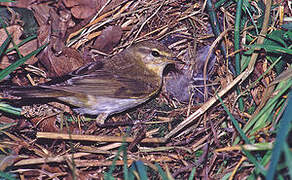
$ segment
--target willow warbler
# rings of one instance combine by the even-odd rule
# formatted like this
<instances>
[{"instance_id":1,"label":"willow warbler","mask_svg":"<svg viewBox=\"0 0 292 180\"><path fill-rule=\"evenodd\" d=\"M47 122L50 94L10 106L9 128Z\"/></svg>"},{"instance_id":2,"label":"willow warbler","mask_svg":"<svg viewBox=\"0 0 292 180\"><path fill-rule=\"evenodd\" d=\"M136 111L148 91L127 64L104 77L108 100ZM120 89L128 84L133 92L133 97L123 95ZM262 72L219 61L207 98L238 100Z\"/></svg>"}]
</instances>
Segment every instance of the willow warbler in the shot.
<instances>
[{"instance_id":1,"label":"willow warbler","mask_svg":"<svg viewBox=\"0 0 292 180\"><path fill-rule=\"evenodd\" d=\"M158 41L152 40L148 40L136 43L110 58L105 59L103 63L95 62L88 64L61 78L63 81L55 84L51 83L34 87L20 88L12 88L6 92L10 95L26 98L55 98L74 106L77 113L84 114L98 115L98 122L102 124L109 115L121 112L134 107L146 101L158 93L162 85L162 79L163 71L167 64L175 63L175 56L168 48Z\"/></svg>"}]
</instances>

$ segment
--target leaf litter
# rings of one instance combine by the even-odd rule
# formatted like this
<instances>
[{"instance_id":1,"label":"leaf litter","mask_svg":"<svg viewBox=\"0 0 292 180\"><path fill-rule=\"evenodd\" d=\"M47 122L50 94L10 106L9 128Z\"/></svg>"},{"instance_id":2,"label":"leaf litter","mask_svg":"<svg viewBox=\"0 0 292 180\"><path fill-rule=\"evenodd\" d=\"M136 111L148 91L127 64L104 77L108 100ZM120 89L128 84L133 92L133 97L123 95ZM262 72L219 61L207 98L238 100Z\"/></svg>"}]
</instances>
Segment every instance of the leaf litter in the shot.
<instances>
[{"instance_id":1,"label":"leaf litter","mask_svg":"<svg viewBox=\"0 0 292 180\"><path fill-rule=\"evenodd\" d=\"M187 179L195 167L195 177L200 178L220 179L228 174L237 170L237 164L242 165L242 169L231 177L239 179L248 177L255 167L246 160L245 155L240 149L228 150L233 145L239 135L220 102L213 104L201 115L172 136L168 136L171 131L195 113L220 91L225 89L236 79L218 44L214 45L216 38L212 31L204 1L171 0L157 1L121 1L117 0L73 1L69 0L55 1L23 1L1 4L9 18L5 19L8 32L12 35L14 44L18 44L37 29L36 38L22 45L18 49L23 56L35 49L48 43L46 48L12 73L0 85L17 85L25 87L44 83L73 71L89 62L98 61L119 52L134 42L147 39L155 39L161 41L177 54L178 58L186 64L167 67L165 74L164 84L160 94L148 102L136 108L109 118L104 126L97 126L91 117L75 115L70 106L57 102L31 101L28 105L15 102L15 106L22 108L22 116L17 116L7 113L0 114L1 130L1 161L0 166L1 170L14 174L21 179L51 178L56 179L101 179L114 162L114 158L123 142L127 142L127 167L141 161L150 168L147 175L152 178L159 177L155 164L157 163L175 179ZM261 108L261 102L269 85L277 77L274 68L266 73L262 79L257 81L272 63L265 58L265 51L260 51L254 70L249 79L239 84L240 89L246 94L241 94L245 105L245 110L241 111L237 104L239 97L235 90L231 90L221 97L225 105L243 128L249 119ZM226 5L216 10L222 30L227 32L222 39L229 57L234 60L234 33L226 30L234 26L235 7ZM273 128L269 122L250 137L254 137L254 144L265 142L270 143L274 141L271 131ZM20 57L15 49L1 56L0 67L2 70ZM116 169L111 175L118 179L124 179L122 167L124 163L121 154L115 163ZM29 18L27 14L13 9L24 8L35 15L25 22L36 21L35 26L27 28L22 17ZM256 36L252 30L242 35L245 41L252 42ZM6 40L3 26L0 31L4 35L0 39L0 45ZM283 12L289 17L292 11L287 9ZM259 82L250 89L250 83ZM237 145L244 145L244 141L240 140ZM260 11L258 4L251 4ZM254 13L254 18L260 18L259 14ZM206 57L210 51L210 59ZM216 150L226 148L221 152ZM275 28L280 27L274 23Z\"/></svg>"}]
</instances>

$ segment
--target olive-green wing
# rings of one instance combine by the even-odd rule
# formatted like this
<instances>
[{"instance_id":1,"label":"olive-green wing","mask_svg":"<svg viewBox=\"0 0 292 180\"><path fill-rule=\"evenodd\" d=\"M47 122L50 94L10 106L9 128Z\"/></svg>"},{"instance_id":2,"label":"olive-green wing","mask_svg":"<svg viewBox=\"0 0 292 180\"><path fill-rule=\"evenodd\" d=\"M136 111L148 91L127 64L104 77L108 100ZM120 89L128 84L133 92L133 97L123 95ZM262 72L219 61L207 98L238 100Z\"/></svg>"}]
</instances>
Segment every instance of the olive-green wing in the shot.
<instances>
[{"instance_id":1,"label":"olive-green wing","mask_svg":"<svg viewBox=\"0 0 292 180\"><path fill-rule=\"evenodd\" d=\"M67 93L82 94L97 96L109 97L116 98L135 98L144 97L157 91L159 87L160 82L153 81L151 82L146 82L146 79L150 77L124 77L120 75L113 74L109 72L101 70L97 70L89 74L83 75L73 76L63 83L62 84L46 86L40 86L44 88L60 91L63 91Z\"/></svg>"}]
</instances>

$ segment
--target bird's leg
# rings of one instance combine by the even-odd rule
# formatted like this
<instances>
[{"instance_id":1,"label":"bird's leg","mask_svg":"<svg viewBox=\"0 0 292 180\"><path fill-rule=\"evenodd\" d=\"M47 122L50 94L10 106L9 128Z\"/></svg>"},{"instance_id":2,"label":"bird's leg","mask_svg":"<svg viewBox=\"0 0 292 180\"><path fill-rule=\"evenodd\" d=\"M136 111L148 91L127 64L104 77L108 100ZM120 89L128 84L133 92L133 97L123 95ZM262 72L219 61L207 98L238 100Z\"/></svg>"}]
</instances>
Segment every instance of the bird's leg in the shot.
<instances>
[{"instance_id":1,"label":"bird's leg","mask_svg":"<svg viewBox=\"0 0 292 180\"><path fill-rule=\"evenodd\" d=\"M97 117L96 119L96 123L99 124L103 125L105 121L109 115L108 113L100 113Z\"/></svg>"}]
</instances>

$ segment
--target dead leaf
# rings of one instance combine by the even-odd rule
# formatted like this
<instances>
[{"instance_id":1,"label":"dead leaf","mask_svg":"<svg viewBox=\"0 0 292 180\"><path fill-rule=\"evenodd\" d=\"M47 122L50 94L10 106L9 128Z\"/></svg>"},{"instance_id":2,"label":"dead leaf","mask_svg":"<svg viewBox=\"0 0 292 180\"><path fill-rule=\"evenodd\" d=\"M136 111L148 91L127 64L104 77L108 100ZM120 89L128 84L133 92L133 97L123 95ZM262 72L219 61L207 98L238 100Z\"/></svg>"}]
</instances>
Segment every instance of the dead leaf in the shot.
<instances>
[{"instance_id":1,"label":"dead leaf","mask_svg":"<svg viewBox=\"0 0 292 180\"><path fill-rule=\"evenodd\" d=\"M107 2L107 0L63 0L63 2L67 8L71 8L71 12L74 17L78 19L85 19L92 16L100 10ZM113 0L104 8L105 9L101 12L104 13L111 9L117 5L123 2L124 1L118 0Z\"/></svg>"},{"instance_id":2,"label":"dead leaf","mask_svg":"<svg viewBox=\"0 0 292 180\"><path fill-rule=\"evenodd\" d=\"M91 16L96 13L99 6L98 3L98 1L94 0L96 1L87 0L83 1L77 0L63 0L65 6L71 8L71 12L74 17L78 19L85 19Z\"/></svg>"},{"instance_id":3,"label":"dead leaf","mask_svg":"<svg viewBox=\"0 0 292 180\"><path fill-rule=\"evenodd\" d=\"M0 116L0 120L1 124L6 124L17 123L18 120L14 119L4 116Z\"/></svg>"},{"instance_id":4,"label":"dead leaf","mask_svg":"<svg viewBox=\"0 0 292 180\"><path fill-rule=\"evenodd\" d=\"M118 43L120 40L122 36L122 30L120 26L110 26L103 30L101 34L96 40L93 47L98 50L105 53L110 53L113 49Z\"/></svg>"},{"instance_id":5,"label":"dead leaf","mask_svg":"<svg viewBox=\"0 0 292 180\"><path fill-rule=\"evenodd\" d=\"M39 34L38 38L39 46L49 43L49 44L38 56L41 62L45 67L48 71L48 75L51 77L60 76L64 75L75 70L86 63L86 62L82 57L79 51L75 49L66 47L64 43L65 41L66 32L71 20L70 12L63 10L65 11L60 11L58 15L56 11L50 10L50 24L45 24L40 26L38 34Z\"/></svg>"},{"instance_id":6,"label":"dead leaf","mask_svg":"<svg viewBox=\"0 0 292 180\"><path fill-rule=\"evenodd\" d=\"M44 65L48 71L48 75L51 77L61 76L73 71L85 64L86 64L83 59L78 50L71 48L64 48L62 52L63 53L58 56L57 56L53 53L51 49L51 45L48 46L50 47L45 50L40 57L41 61Z\"/></svg>"},{"instance_id":7,"label":"dead leaf","mask_svg":"<svg viewBox=\"0 0 292 180\"><path fill-rule=\"evenodd\" d=\"M51 7L45 4L33 4L31 7L33 11L35 17L40 27L41 26L46 25L48 21L49 20Z\"/></svg>"},{"instance_id":8,"label":"dead leaf","mask_svg":"<svg viewBox=\"0 0 292 180\"><path fill-rule=\"evenodd\" d=\"M14 42L17 44L18 44L22 41L20 38L23 33L22 28L21 26L17 25L13 25L8 27L7 26L7 30L12 37ZM23 56L25 56L30 53L35 49L37 49L37 40L35 39L33 40L32 40L19 47L19 50ZM5 68L9 66L12 63L7 56L3 56L3 57L0 62L0 68L4 69ZM2 28L0 31L1 36L0 37L0 44L3 44L7 37L7 35L4 29ZM24 63L26 64L34 64L37 60L38 59L31 58ZM16 51L14 50L10 52L7 55L16 54ZM14 44L10 43L8 47L8 48L12 48Z\"/></svg>"}]
</instances>

